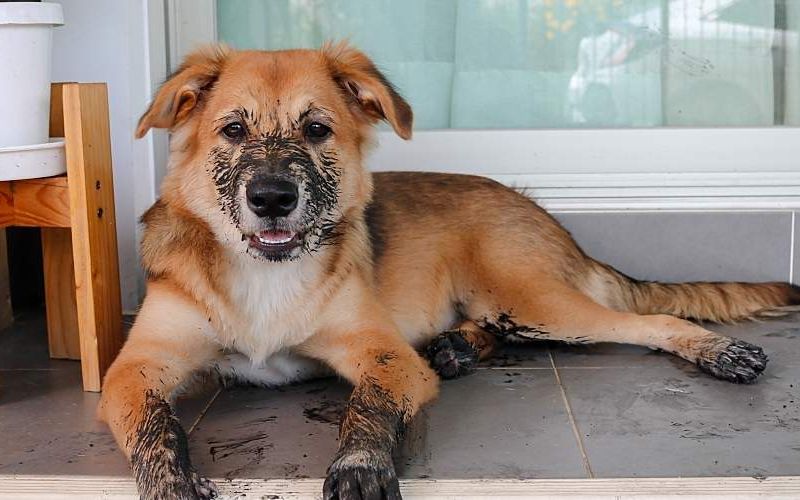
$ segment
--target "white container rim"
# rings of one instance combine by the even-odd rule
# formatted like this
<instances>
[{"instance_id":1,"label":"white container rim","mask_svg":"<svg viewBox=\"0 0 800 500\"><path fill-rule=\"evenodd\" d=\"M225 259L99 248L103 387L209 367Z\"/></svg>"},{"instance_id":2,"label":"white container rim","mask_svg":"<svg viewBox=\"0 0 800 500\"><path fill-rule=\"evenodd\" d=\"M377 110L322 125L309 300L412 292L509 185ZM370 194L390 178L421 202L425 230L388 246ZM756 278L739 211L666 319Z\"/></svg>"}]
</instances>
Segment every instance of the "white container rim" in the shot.
<instances>
[{"instance_id":1,"label":"white container rim","mask_svg":"<svg viewBox=\"0 0 800 500\"><path fill-rule=\"evenodd\" d=\"M0 2L0 25L64 25L62 5L57 3L37 2Z\"/></svg>"}]
</instances>

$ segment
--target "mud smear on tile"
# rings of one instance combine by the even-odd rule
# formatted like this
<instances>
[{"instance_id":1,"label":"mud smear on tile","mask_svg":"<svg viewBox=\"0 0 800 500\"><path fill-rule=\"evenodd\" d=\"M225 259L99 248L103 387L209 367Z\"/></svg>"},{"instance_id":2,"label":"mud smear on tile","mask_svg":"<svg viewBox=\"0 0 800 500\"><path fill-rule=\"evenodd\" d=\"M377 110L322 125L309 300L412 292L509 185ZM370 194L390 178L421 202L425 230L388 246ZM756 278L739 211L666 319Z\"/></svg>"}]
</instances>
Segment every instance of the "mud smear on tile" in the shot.
<instances>
[{"instance_id":1,"label":"mud smear on tile","mask_svg":"<svg viewBox=\"0 0 800 500\"><path fill-rule=\"evenodd\" d=\"M277 421L278 416L274 415L270 415L265 417L261 417L249 420L237 425L236 428L248 428L254 426L270 423Z\"/></svg>"},{"instance_id":2,"label":"mud smear on tile","mask_svg":"<svg viewBox=\"0 0 800 500\"><path fill-rule=\"evenodd\" d=\"M765 334L764 337L774 337L792 339L800 338L800 329L796 328L785 328L779 330L773 331Z\"/></svg>"},{"instance_id":3,"label":"mud smear on tile","mask_svg":"<svg viewBox=\"0 0 800 500\"><path fill-rule=\"evenodd\" d=\"M250 435L232 438L225 440L208 440L209 451L212 461L216 462L237 454L244 455L253 454L262 455L265 450L273 447L272 443L267 442L269 435L263 432L259 432Z\"/></svg>"},{"instance_id":4,"label":"mud smear on tile","mask_svg":"<svg viewBox=\"0 0 800 500\"><path fill-rule=\"evenodd\" d=\"M671 426L681 428L681 433L677 436L682 439L691 439L699 442L711 439L733 439L737 433L750 431L748 427L735 426L732 424L728 424L727 428L705 422L690 421L692 420L683 423L673 422Z\"/></svg>"},{"instance_id":5,"label":"mud smear on tile","mask_svg":"<svg viewBox=\"0 0 800 500\"><path fill-rule=\"evenodd\" d=\"M675 410L692 410L701 409L707 406L707 403L701 399L694 396L692 386L680 379L669 378L662 381L650 383L642 386L639 395L641 400L656 407Z\"/></svg>"},{"instance_id":6,"label":"mud smear on tile","mask_svg":"<svg viewBox=\"0 0 800 500\"><path fill-rule=\"evenodd\" d=\"M269 434L262 432L257 432L248 435L221 440L209 439L207 442L209 446L208 451L212 461L223 463L229 460L239 463L236 467L223 473L226 479L240 478L243 471L249 468L260 465L265 458L266 452L275 446L269 440Z\"/></svg>"},{"instance_id":7,"label":"mud smear on tile","mask_svg":"<svg viewBox=\"0 0 800 500\"><path fill-rule=\"evenodd\" d=\"M304 406L303 414L308 420L332 425L338 427L345 410L346 402L341 400L330 400L324 399L315 403Z\"/></svg>"},{"instance_id":8,"label":"mud smear on tile","mask_svg":"<svg viewBox=\"0 0 800 500\"><path fill-rule=\"evenodd\" d=\"M531 362L540 360L546 355L546 351L539 347L534 347L527 345L523 347L505 347L498 352L494 354L489 359L478 364L478 368L501 368L522 367ZM537 344L542 344L542 342L537 342Z\"/></svg>"}]
</instances>

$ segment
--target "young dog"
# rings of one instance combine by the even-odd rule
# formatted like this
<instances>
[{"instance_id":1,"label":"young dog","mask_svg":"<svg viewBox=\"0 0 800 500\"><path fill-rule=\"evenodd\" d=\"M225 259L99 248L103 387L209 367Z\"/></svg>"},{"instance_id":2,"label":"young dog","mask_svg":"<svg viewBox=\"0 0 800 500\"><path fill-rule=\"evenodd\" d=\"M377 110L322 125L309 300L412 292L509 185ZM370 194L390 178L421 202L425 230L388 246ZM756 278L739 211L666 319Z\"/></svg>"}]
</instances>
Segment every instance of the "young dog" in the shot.
<instances>
[{"instance_id":1,"label":"young dog","mask_svg":"<svg viewBox=\"0 0 800 500\"><path fill-rule=\"evenodd\" d=\"M726 321L748 318L800 302L800 290L787 284L662 284L636 281L585 255L562 227L530 199L489 179L427 173L370 174L363 166L375 121L386 120L403 139L411 136L412 110L364 54L342 43L312 50L238 52L220 48L194 53L162 87L139 123L138 138L155 126L172 130L170 164L160 200L143 216L142 262L149 275L147 296L123 350L107 373L99 412L128 457L142 498L207 498L215 495L213 483L199 477L189 461L186 437L171 409L170 399L198 373L211 371L271 386L313 375L320 361L355 385L341 424L339 450L330 467L324 488L325 499L400 499L391 453L405 424L437 391L437 375L414 349L427 344L431 365L442 377L454 377L491 352L495 339L509 336L582 343L611 342L637 344L674 353L722 380L751 383L765 367L766 357L760 348L707 330L681 318Z\"/></svg>"}]
</instances>

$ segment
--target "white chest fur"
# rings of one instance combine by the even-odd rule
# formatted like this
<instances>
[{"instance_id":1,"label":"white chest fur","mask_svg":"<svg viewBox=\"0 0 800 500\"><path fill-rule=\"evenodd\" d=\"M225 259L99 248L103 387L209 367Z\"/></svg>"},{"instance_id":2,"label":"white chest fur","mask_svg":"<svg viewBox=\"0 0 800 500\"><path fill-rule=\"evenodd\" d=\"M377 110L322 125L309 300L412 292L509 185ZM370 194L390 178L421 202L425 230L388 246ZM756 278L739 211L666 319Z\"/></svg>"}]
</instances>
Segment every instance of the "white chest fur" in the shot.
<instances>
[{"instance_id":1,"label":"white chest fur","mask_svg":"<svg viewBox=\"0 0 800 500\"><path fill-rule=\"evenodd\" d=\"M229 275L225 277L228 299L228 303L218 308L219 331L220 341L227 347L245 355L256 365L263 363L269 356L283 349L297 345L311 336L316 328L314 320L318 315L323 296L319 286L320 269L314 261L305 257L297 261L277 263L258 261L246 255L234 261Z\"/></svg>"}]
</instances>

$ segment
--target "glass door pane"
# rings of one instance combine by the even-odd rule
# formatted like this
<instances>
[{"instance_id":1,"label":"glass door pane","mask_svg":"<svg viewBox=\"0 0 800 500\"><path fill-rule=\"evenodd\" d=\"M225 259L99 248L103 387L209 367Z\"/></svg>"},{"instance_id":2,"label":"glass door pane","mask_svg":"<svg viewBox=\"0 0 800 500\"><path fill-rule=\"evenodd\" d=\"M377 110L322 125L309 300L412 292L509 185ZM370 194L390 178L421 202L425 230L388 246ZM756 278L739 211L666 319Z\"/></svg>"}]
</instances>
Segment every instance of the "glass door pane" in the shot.
<instances>
[{"instance_id":1,"label":"glass door pane","mask_svg":"<svg viewBox=\"0 0 800 500\"><path fill-rule=\"evenodd\" d=\"M527 129L531 128L800 125L800 0L229 0L217 0L219 39L238 48L274 49L318 46L326 40L347 38L370 55L414 106L417 129Z\"/></svg>"}]
</instances>

